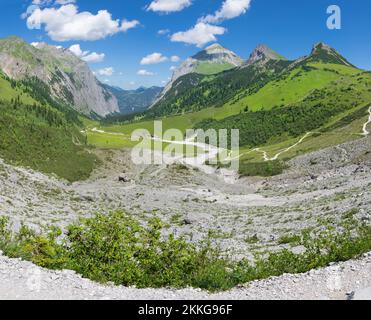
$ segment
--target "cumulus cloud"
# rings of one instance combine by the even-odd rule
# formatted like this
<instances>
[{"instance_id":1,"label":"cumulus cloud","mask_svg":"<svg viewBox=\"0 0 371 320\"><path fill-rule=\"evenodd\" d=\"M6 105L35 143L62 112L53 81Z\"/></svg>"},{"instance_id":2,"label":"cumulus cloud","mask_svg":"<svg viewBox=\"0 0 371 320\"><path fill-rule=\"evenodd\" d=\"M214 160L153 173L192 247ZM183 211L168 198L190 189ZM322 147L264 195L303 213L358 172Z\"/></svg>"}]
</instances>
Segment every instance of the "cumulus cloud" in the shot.
<instances>
[{"instance_id":1,"label":"cumulus cloud","mask_svg":"<svg viewBox=\"0 0 371 320\"><path fill-rule=\"evenodd\" d=\"M144 69L142 69L138 71L137 74L137 75L142 76L151 76L156 75L152 72L148 71Z\"/></svg>"},{"instance_id":2,"label":"cumulus cloud","mask_svg":"<svg viewBox=\"0 0 371 320\"><path fill-rule=\"evenodd\" d=\"M96 74L100 75L101 76L112 76L114 73L114 68L112 67L106 67L108 68L104 68L97 71Z\"/></svg>"},{"instance_id":3,"label":"cumulus cloud","mask_svg":"<svg viewBox=\"0 0 371 320\"><path fill-rule=\"evenodd\" d=\"M225 20L232 19L237 17L245 13L250 8L251 0L225 0L222 5L221 8L212 15L208 15L200 19L200 22L211 23L219 23Z\"/></svg>"},{"instance_id":4,"label":"cumulus cloud","mask_svg":"<svg viewBox=\"0 0 371 320\"><path fill-rule=\"evenodd\" d=\"M76 45L72 45L69 49L70 51L76 55L76 56L81 57L87 54L88 53L90 52L88 51L82 51L80 45L78 44L74 44Z\"/></svg>"},{"instance_id":5,"label":"cumulus cloud","mask_svg":"<svg viewBox=\"0 0 371 320\"><path fill-rule=\"evenodd\" d=\"M171 56L170 61L175 63L180 61L180 57L175 55L173 56Z\"/></svg>"},{"instance_id":6,"label":"cumulus cloud","mask_svg":"<svg viewBox=\"0 0 371 320\"><path fill-rule=\"evenodd\" d=\"M76 0L56 0L56 3L62 5L70 4L72 3L76 3Z\"/></svg>"},{"instance_id":7,"label":"cumulus cloud","mask_svg":"<svg viewBox=\"0 0 371 320\"><path fill-rule=\"evenodd\" d=\"M161 35L165 35L171 32L170 31L169 29L162 29L158 31L158 34Z\"/></svg>"},{"instance_id":8,"label":"cumulus cloud","mask_svg":"<svg viewBox=\"0 0 371 320\"><path fill-rule=\"evenodd\" d=\"M121 31L125 32L138 26L141 23L137 20L135 20L129 21L124 19L122 22L121 27Z\"/></svg>"},{"instance_id":9,"label":"cumulus cloud","mask_svg":"<svg viewBox=\"0 0 371 320\"><path fill-rule=\"evenodd\" d=\"M147 8L147 11L162 12L168 13L172 12L176 12L180 11L189 6L192 4L192 0L153 0L149 5Z\"/></svg>"},{"instance_id":10,"label":"cumulus cloud","mask_svg":"<svg viewBox=\"0 0 371 320\"><path fill-rule=\"evenodd\" d=\"M30 44L34 47L36 47L37 48L40 43L41 42L31 42Z\"/></svg>"},{"instance_id":11,"label":"cumulus cloud","mask_svg":"<svg viewBox=\"0 0 371 320\"><path fill-rule=\"evenodd\" d=\"M67 4L76 3L76 0L42 0L33 0L32 3L32 4L42 6L53 4L53 2L57 5L63 5Z\"/></svg>"},{"instance_id":12,"label":"cumulus cloud","mask_svg":"<svg viewBox=\"0 0 371 320\"><path fill-rule=\"evenodd\" d=\"M223 27L211 25L203 22L199 22L192 28L186 31L182 32L177 32L171 36L171 41L176 42L183 42L189 44L193 44L199 47L201 47L207 43L212 42L217 40L216 35L223 35L227 30Z\"/></svg>"},{"instance_id":13,"label":"cumulus cloud","mask_svg":"<svg viewBox=\"0 0 371 320\"><path fill-rule=\"evenodd\" d=\"M130 29L136 27L140 22L136 20L130 21L124 20L120 22L120 20L113 20L111 14L106 10L100 10L96 15L89 12L79 12L77 6L73 4L66 4L68 5L63 5L58 8L53 7L33 10L27 19L27 25L29 29L39 29L44 25L45 30L51 39L55 41L64 41L77 40L92 41L102 39L120 32L125 32Z\"/></svg>"},{"instance_id":14,"label":"cumulus cloud","mask_svg":"<svg viewBox=\"0 0 371 320\"><path fill-rule=\"evenodd\" d=\"M104 53L99 54L95 52L93 52L89 54L83 57L82 56L82 60L84 60L86 62L96 63L104 61L105 55Z\"/></svg>"},{"instance_id":15,"label":"cumulus cloud","mask_svg":"<svg viewBox=\"0 0 371 320\"><path fill-rule=\"evenodd\" d=\"M78 43L70 47L69 50L73 53L78 57L87 62L92 62L94 63L103 61L105 57L105 54L103 53L99 54L95 52L90 53L90 51L83 51Z\"/></svg>"},{"instance_id":16,"label":"cumulus cloud","mask_svg":"<svg viewBox=\"0 0 371 320\"><path fill-rule=\"evenodd\" d=\"M168 60L168 58L164 56L160 53L159 53L156 52L149 55L148 55L141 60L140 64L142 65L146 65L157 64Z\"/></svg>"}]
</instances>

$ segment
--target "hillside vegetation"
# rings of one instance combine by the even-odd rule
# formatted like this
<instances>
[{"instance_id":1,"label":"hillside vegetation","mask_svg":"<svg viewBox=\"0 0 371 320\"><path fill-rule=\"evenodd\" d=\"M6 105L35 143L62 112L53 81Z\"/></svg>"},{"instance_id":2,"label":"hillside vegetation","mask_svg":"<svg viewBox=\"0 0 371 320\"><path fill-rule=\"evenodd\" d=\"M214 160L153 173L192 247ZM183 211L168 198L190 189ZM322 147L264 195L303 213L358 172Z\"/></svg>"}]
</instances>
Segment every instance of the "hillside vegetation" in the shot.
<instances>
[{"instance_id":1,"label":"hillside vegetation","mask_svg":"<svg viewBox=\"0 0 371 320\"><path fill-rule=\"evenodd\" d=\"M0 104L0 157L16 165L25 166L44 173L53 173L69 181L74 181L87 178L96 164L96 158L85 150L86 139L80 132L80 125L76 112L50 99L49 93L36 86L27 86L25 82L16 82L2 77L0 78L2 94Z\"/></svg>"},{"instance_id":2,"label":"hillside vegetation","mask_svg":"<svg viewBox=\"0 0 371 320\"><path fill-rule=\"evenodd\" d=\"M332 83L322 89L318 89L314 90L301 101L290 105L281 107L277 106L272 109L263 109L255 112L246 110L246 112L220 120L207 119L202 121L196 126L205 130L212 128L217 129L227 129L229 130L237 128L240 130L240 145L252 147L262 145L268 142L274 137L278 137L286 134L290 137L297 137L308 132L322 127L338 114L351 110L356 107L371 101L371 93L369 89L371 85L371 76L367 73L360 73L347 77L343 77L339 80ZM362 113L358 113L358 117L363 117L368 113L365 107Z\"/></svg>"},{"instance_id":3,"label":"hillside vegetation","mask_svg":"<svg viewBox=\"0 0 371 320\"><path fill-rule=\"evenodd\" d=\"M289 273L303 273L315 268L323 267L332 262L348 260L370 250L370 228L353 218L354 212L350 211L339 224L338 229L328 225L324 225L315 230L303 232L294 239L306 249L303 253L294 253L287 248L267 255L261 254L256 256L254 265L246 259L236 262L222 255L220 250L213 247L209 239L197 244L189 243L186 237L160 236L165 229L164 223L158 218L154 217L148 221L146 227L134 218L122 212L116 212L106 215L99 214L89 219L85 219L69 226L63 242L57 240L63 233L58 227L52 227L42 235L23 225L18 233L13 233L8 219L0 217L0 248L8 257L19 257L31 261L40 266L52 269L71 269L90 279L104 283L111 281L117 285L136 286L141 288L152 287L169 287L182 288L190 286L215 291L226 290L251 281Z\"/></svg>"},{"instance_id":4,"label":"hillside vegetation","mask_svg":"<svg viewBox=\"0 0 371 320\"><path fill-rule=\"evenodd\" d=\"M368 117L368 105L371 100L371 80L370 73L356 68L332 48L321 43L315 45L310 55L295 61L288 61L271 54L269 49L265 48L255 50L248 62L240 67L214 75L204 75L193 73L180 77L162 99L148 112L124 118L110 119L98 126L107 133L88 132L89 143L106 148L114 148L131 147L130 134L137 129L147 129L153 134L153 119L162 120L163 130L177 128L184 132L189 128L215 129L239 129L241 153L240 164L240 173L244 175L260 175L267 176L281 173L285 166L285 161L300 154L361 138L362 127ZM126 138L110 135L109 132L122 134Z\"/></svg>"}]
</instances>

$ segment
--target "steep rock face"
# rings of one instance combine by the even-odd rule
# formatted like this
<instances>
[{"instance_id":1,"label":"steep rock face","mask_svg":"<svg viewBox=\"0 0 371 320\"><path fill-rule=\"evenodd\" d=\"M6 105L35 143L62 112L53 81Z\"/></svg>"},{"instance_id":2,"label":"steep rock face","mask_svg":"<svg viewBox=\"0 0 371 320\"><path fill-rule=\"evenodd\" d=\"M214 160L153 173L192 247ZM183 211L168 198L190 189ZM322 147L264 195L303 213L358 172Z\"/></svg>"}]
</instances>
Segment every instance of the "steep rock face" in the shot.
<instances>
[{"instance_id":1,"label":"steep rock face","mask_svg":"<svg viewBox=\"0 0 371 320\"><path fill-rule=\"evenodd\" d=\"M171 81L168 83L159 97L156 102L158 102L172 87L176 80L183 76L191 73L208 74L215 74L225 70L231 69L235 67L241 66L243 63L243 59L233 52L225 48L218 44L213 44L189 58L184 61L179 68L176 69L173 73Z\"/></svg>"},{"instance_id":2,"label":"steep rock face","mask_svg":"<svg viewBox=\"0 0 371 320\"><path fill-rule=\"evenodd\" d=\"M85 62L80 59L67 49L60 48L48 45L44 43L35 44L34 46L28 44L21 39L16 37L11 37L6 39L0 40L0 69L9 77L16 80L21 80L29 78L37 78L46 84L55 98L69 105L79 112L88 115L96 114L103 117L112 113L119 112L117 99L98 81Z\"/></svg>"}]
</instances>

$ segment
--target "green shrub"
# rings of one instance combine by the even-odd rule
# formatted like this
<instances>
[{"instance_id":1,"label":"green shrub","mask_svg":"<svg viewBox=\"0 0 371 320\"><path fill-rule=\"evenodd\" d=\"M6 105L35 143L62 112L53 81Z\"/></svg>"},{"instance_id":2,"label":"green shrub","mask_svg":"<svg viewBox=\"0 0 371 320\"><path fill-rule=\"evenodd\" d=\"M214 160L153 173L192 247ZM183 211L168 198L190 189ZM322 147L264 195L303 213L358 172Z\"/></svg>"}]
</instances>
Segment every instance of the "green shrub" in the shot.
<instances>
[{"instance_id":1,"label":"green shrub","mask_svg":"<svg viewBox=\"0 0 371 320\"><path fill-rule=\"evenodd\" d=\"M237 262L225 258L219 249L212 246L208 240L194 245L182 237L176 238L172 235L165 236L162 221L157 218L151 219L144 225L121 211L106 215L99 214L91 218L82 220L70 226L64 238L60 241L61 231L57 228L50 228L45 235L39 234L24 226L17 232L12 232L7 218L0 218L0 249L9 257L20 257L43 267L54 269L73 269L85 277L103 283L111 281L115 284L142 287L171 287L180 288L190 286L215 291L229 289L239 284L258 279L262 279L287 273L300 273L328 265L330 262L345 261L371 250L371 227L359 223L352 217L347 216L337 229L330 225L321 227L319 231L304 231L300 238L300 242L305 248L304 253L296 254L287 249L263 255L257 255L254 263L244 260Z\"/></svg>"},{"instance_id":2,"label":"green shrub","mask_svg":"<svg viewBox=\"0 0 371 320\"><path fill-rule=\"evenodd\" d=\"M223 273L223 266L228 262L218 259L219 254L210 247L207 242L198 247L188 242L183 238L176 238L172 235L162 238L161 233L164 224L157 218L151 219L145 227L131 217L121 212L116 212L110 215L98 215L92 219L86 219L79 225L74 225L69 228L68 237L70 244L69 250L70 258L73 263L73 268L80 273L94 280L101 281L112 281L117 284L134 285L141 287L156 286L154 287L166 286L181 287L189 285L207 287L207 284L198 284L198 274L207 266L214 266L216 261L219 272Z\"/></svg>"},{"instance_id":3,"label":"green shrub","mask_svg":"<svg viewBox=\"0 0 371 320\"><path fill-rule=\"evenodd\" d=\"M283 235L278 241L279 244L299 244L301 240L301 237L298 235Z\"/></svg>"},{"instance_id":4,"label":"green shrub","mask_svg":"<svg viewBox=\"0 0 371 320\"><path fill-rule=\"evenodd\" d=\"M285 163L281 161L277 160L273 161L259 162L240 162L239 173L243 176L257 176L266 177L273 176L281 174L286 167Z\"/></svg>"}]
</instances>

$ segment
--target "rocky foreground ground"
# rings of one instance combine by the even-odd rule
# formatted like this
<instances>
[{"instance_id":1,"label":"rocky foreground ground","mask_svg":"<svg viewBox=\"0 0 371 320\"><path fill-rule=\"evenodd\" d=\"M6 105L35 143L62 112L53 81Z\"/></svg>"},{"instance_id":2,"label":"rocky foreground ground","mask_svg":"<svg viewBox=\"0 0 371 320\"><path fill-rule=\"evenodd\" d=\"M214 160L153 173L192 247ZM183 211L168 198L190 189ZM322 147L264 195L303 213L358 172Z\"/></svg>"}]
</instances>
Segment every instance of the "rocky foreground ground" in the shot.
<instances>
[{"instance_id":1,"label":"rocky foreground ground","mask_svg":"<svg viewBox=\"0 0 371 320\"><path fill-rule=\"evenodd\" d=\"M281 175L271 178L242 178L231 184L220 179L220 175L209 175L196 169L177 165L167 166L132 166L129 151L97 151L104 164L86 181L71 184L27 169L15 167L0 161L0 214L10 217L16 229L22 222L35 228L51 225L57 225L63 228L80 217L90 216L97 212L108 212L114 210L123 210L139 219L145 219L156 214L168 223L168 231L177 234L192 234L191 241L202 239L208 234L231 258L251 257L252 253L287 248L296 252L303 249L294 242L286 239L303 231L320 227L325 223L338 223L350 210L359 221L370 223L371 203L371 139L367 137L361 139L301 156L289 161L289 168ZM239 287L227 293L212 295L196 290L139 290L128 288L104 287L82 279L68 271L54 272L38 269L27 263L0 257L0 298L82 299L86 298L139 299L215 299L347 299L346 294L371 286L370 254L360 260L343 263L321 270L302 275L288 275ZM26 273L33 270L41 276L40 291L30 290L26 284L30 279Z\"/></svg>"},{"instance_id":2,"label":"rocky foreground ground","mask_svg":"<svg viewBox=\"0 0 371 320\"><path fill-rule=\"evenodd\" d=\"M0 299L26 299L49 300L81 300L85 299L94 300L262 300L326 300L330 299L345 300L371 300L371 252L358 259L335 264L326 268L311 271L307 273L295 275L288 274L278 277L274 277L266 280L256 281L237 287L230 291L212 294L201 290L189 288L180 290L166 289L140 289L124 287L101 285L80 277L72 271L67 270L61 271L51 271L37 267L31 263L14 259L10 259L0 255Z\"/></svg>"}]
</instances>

